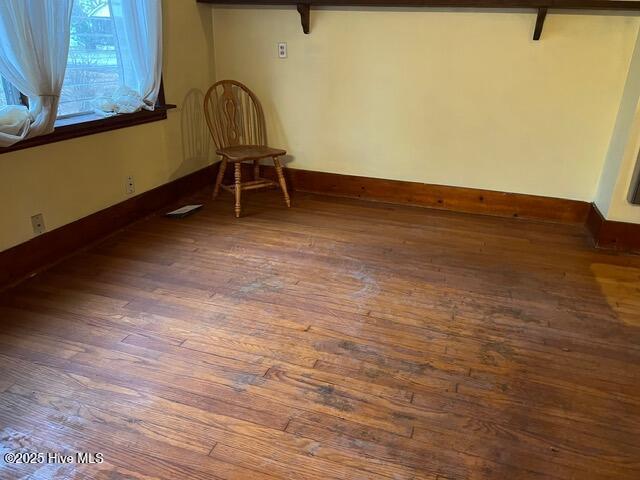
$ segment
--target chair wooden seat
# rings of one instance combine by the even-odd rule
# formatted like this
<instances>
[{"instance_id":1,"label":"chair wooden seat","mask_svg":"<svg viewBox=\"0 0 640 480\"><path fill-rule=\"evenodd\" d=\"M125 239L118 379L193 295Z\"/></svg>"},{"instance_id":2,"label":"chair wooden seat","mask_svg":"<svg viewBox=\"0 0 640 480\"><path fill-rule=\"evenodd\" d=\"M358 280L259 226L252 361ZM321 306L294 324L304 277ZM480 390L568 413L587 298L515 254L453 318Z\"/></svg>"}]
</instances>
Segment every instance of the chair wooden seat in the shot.
<instances>
[{"instance_id":1,"label":"chair wooden seat","mask_svg":"<svg viewBox=\"0 0 640 480\"><path fill-rule=\"evenodd\" d=\"M216 150L216 153L226 158L230 162L238 162L256 160L267 158L279 157L286 154L286 150L272 148L267 146L253 145L238 145L236 146L227 147Z\"/></svg>"},{"instance_id":2,"label":"chair wooden seat","mask_svg":"<svg viewBox=\"0 0 640 480\"><path fill-rule=\"evenodd\" d=\"M267 147L266 128L263 110L255 94L238 81L224 80L215 83L207 92L204 102L205 118L217 149L216 153L222 157L212 197L216 198L221 187L233 193L235 197L235 215L240 218L241 210L241 195L243 191L277 186L281 187L286 205L290 208L290 200L282 167L278 158L286 154L285 150ZM260 177L260 159L272 158L278 178L278 183ZM253 161L253 181L241 182L243 161ZM233 185L221 185L228 162L234 164L234 177L235 181Z\"/></svg>"}]
</instances>

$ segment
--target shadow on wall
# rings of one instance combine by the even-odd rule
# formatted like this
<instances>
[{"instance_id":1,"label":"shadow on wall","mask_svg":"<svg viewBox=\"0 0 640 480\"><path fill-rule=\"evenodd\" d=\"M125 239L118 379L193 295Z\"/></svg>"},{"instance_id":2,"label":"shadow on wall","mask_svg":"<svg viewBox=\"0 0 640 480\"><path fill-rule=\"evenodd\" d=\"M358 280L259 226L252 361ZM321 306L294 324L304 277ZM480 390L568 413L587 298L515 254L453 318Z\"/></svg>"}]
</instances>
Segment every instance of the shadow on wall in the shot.
<instances>
[{"instance_id":1,"label":"shadow on wall","mask_svg":"<svg viewBox=\"0 0 640 480\"><path fill-rule=\"evenodd\" d=\"M295 161L295 156L289 149L289 144L285 132L284 126L278 113L277 105L272 102L270 97L259 97L264 112L267 131L267 144L274 148L281 148L287 150L287 155L280 157L281 164L285 167ZM260 162L264 165L273 165L272 159L267 159Z\"/></svg>"},{"instance_id":2,"label":"shadow on wall","mask_svg":"<svg viewBox=\"0 0 640 480\"><path fill-rule=\"evenodd\" d=\"M204 100L204 94L201 90L195 89L191 89L187 94L182 102L181 115L181 127L183 159L185 164L190 165L208 165L212 150L210 135L206 123L203 110Z\"/></svg>"}]
</instances>

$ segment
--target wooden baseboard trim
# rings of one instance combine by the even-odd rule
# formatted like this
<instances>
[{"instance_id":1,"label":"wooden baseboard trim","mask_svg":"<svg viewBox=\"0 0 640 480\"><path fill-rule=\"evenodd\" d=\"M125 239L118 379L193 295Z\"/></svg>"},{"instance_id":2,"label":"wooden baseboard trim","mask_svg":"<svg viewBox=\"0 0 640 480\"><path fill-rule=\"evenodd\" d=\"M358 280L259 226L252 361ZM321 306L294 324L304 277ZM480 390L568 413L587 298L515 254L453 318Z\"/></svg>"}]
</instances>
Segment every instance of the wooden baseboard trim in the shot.
<instances>
[{"instance_id":1,"label":"wooden baseboard trim","mask_svg":"<svg viewBox=\"0 0 640 480\"><path fill-rule=\"evenodd\" d=\"M592 204L586 223L587 228L593 239L595 246L599 248L614 250L622 252L629 252L640 253L640 224L634 224L623 222L606 220L595 204Z\"/></svg>"},{"instance_id":2,"label":"wooden baseboard trim","mask_svg":"<svg viewBox=\"0 0 640 480\"><path fill-rule=\"evenodd\" d=\"M595 205L579 201L485 190L336 174L287 168L286 173L290 190L364 199L398 204L419 206L459 212L577 224L585 223L597 247L626 251L640 252L640 225L605 220ZM142 218L151 214L185 196L212 184L219 165L214 164L137 196L42 235L0 253L0 289L17 282L77 251ZM263 166L263 177L277 179L273 166ZM247 165L247 175L251 166Z\"/></svg>"},{"instance_id":3,"label":"wooden baseboard trim","mask_svg":"<svg viewBox=\"0 0 640 480\"><path fill-rule=\"evenodd\" d=\"M556 198L469 188L427 184L320 172L287 168L287 178L291 189L301 191L357 198L399 204L412 205L459 212L540 220L565 223L585 223L590 210L590 204L586 202ZM264 177L275 178L273 167L264 166Z\"/></svg>"},{"instance_id":4,"label":"wooden baseboard trim","mask_svg":"<svg viewBox=\"0 0 640 480\"><path fill-rule=\"evenodd\" d=\"M182 197L200 190L213 182L218 167L216 163L122 202L34 238L0 253L0 289L13 284L39 271L82 248L87 246L168 205Z\"/></svg>"}]
</instances>

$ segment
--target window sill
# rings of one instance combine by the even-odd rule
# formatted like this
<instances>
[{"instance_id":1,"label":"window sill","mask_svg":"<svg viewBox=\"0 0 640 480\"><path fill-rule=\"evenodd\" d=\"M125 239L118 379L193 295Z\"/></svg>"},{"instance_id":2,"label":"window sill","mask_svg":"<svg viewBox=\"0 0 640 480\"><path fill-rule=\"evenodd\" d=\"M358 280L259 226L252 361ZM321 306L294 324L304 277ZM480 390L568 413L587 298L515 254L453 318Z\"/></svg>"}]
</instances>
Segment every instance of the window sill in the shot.
<instances>
[{"instance_id":1,"label":"window sill","mask_svg":"<svg viewBox=\"0 0 640 480\"><path fill-rule=\"evenodd\" d=\"M10 147L0 148L0 154L70 139L142 124L163 120L167 118L167 110L175 108L177 106L168 104L159 106L153 111L144 110L129 114L122 114L109 117L102 117L91 114L61 119L56 122L55 130L49 134L25 140Z\"/></svg>"}]
</instances>

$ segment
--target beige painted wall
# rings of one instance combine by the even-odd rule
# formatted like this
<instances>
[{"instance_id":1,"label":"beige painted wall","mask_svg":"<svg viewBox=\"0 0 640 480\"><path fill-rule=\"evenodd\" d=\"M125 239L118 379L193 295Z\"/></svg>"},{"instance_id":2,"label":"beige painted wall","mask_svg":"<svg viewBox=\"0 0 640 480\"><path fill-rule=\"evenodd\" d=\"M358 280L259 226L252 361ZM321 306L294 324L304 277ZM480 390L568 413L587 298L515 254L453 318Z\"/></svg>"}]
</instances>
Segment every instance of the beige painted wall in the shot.
<instances>
[{"instance_id":1,"label":"beige painted wall","mask_svg":"<svg viewBox=\"0 0 640 480\"><path fill-rule=\"evenodd\" d=\"M622 154L617 170L613 170L608 200L601 205L597 198L596 203L607 220L620 221L640 224L640 205L632 204L630 200L631 194L632 184L639 160L640 144L640 108L636 108L634 120L629 131L626 146ZM599 198L605 198L600 196L603 192L599 191Z\"/></svg>"},{"instance_id":2,"label":"beige painted wall","mask_svg":"<svg viewBox=\"0 0 640 480\"><path fill-rule=\"evenodd\" d=\"M640 96L640 35L636 40L622 97L619 105L618 112L599 182L595 199L595 203L603 215L608 219L633 221L633 217L640 218L640 212L636 212L640 207L634 207L628 202L627 197L622 191L621 176L627 172L629 177L625 179L628 193L631 181L631 175L640 144L640 121L638 100ZM629 205L627 212L625 203Z\"/></svg>"},{"instance_id":3,"label":"beige painted wall","mask_svg":"<svg viewBox=\"0 0 640 480\"><path fill-rule=\"evenodd\" d=\"M125 176L134 175L138 194L203 167L213 160L200 109L201 94L215 78L232 77L248 83L264 100L273 143L289 148L295 167L325 171L593 200L610 141L640 21L635 17L550 14L541 43L530 41L535 15L528 13L346 9L313 11L311 36L301 34L298 14L291 8L262 9L216 8L185 0L165 0L165 84L167 100L180 106L164 121L0 155L0 251L32 238L30 215L43 212L49 231L126 199ZM612 192L612 212L621 219L638 219L638 209L624 203L618 180L633 169L630 155L620 166ZM289 42L289 59L280 61L275 53L277 41Z\"/></svg>"},{"instance_id":4,"label":"beige painted wall","mask_svg":"<svg viewBox=\"0 0 640 480\"><path fill-rule=\"evenodd\" d=\"M640 146L640 35L637 40L630 64L629 70L614 128L600 179L595 202L602 214L609 220L621 221L633 223L640 223L640 206L630 203L632 184L638 163Z\"/></svg>"},{"instance_id":5,"label":"beige painted wall","mask_svg":"<svg viewBox=\"0 0 640 480\"><path fill-rule=\"evenodd\" d=\"M631 184L634 178L633 176L638 160L638 153L640 150L640 123L636 123L634 130L635 135L632 140L633 147L633 154L626 156L623 161L617 183L612 196L611 205L606 218L610 220L640 224L640 205L630 203L630 198Z\"/></svg>"},{"instance_id":6,"label":"beige painted wall","mask_svg":"<svg viewBox=\"0 0 640 480\"><path fill-rule=\"evenodd\" d=\"M197 5L194 1L164 0L164 79L167 102L179 104L179 108L170 112L168 120L0 155L0 251L27 240L33 237L30 216L43 212L48 231L127 199L124 181L129 174L134 176L138 194L206 166L212 159L201 113L201 93L212 83L214 76L213 38L210 6Z\"/></svg>"},{"instance_id":7,"label":"beige painted wall","mask_svg":"<svg viewBox=\"0 0 640 480\"><path fill-rule=\"evenodd\" d=\"M593 201L613 129L639 25L638 17L550 13L540 43L531 39L536 14L528 12L350 9L312 10L312 34L302 35L298 14L291 8L249 8L215 7L214 28L217 76L245 81L264 101L273 145L286 147L295 159L291 166L306 169L534 194ZM289 59L277 59L276 42L288 42Z\"/></svg>"}]
</instances>

